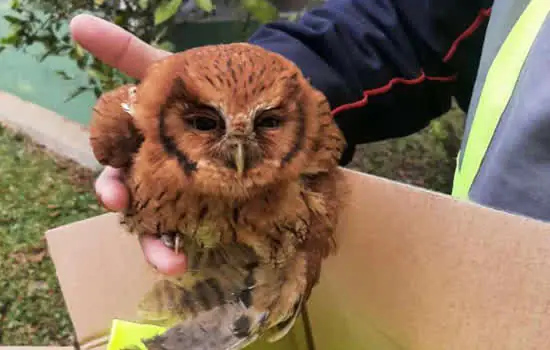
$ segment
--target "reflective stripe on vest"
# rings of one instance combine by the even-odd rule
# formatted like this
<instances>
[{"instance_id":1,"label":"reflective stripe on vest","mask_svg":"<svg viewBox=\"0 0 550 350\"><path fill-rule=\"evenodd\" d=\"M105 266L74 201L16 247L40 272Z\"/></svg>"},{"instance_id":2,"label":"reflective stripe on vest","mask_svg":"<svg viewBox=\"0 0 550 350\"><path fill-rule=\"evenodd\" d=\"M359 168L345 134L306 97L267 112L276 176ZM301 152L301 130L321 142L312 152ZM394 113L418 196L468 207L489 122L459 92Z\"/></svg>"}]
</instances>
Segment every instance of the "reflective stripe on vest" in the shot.
<instances>
[{"instance_id":1,"label":"reflective stripe on vest","mask_svg":"<svg viewBox=\"0 0 550 350\"><path fill-rule=\"evenodd\" d=\"M495 130L502 114L508 104L526 58L535 39L550 10L550 0L532 0L513 27L497 54L488 71L484 85L481 92L477 108L473 117L471 128L463 151L464 155L459 165L458 156L452 194L455 198L467 199L471 187L478 172Z\"/></svg>"}]
</instances>

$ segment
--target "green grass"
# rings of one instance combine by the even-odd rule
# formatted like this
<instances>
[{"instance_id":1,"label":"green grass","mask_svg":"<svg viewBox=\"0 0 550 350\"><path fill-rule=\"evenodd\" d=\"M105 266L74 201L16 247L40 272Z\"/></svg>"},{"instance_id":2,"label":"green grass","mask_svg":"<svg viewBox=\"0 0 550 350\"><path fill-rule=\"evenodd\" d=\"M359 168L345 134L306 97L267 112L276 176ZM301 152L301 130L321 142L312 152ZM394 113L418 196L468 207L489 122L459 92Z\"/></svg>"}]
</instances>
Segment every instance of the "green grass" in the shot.
<instances>
[{"instance_id":1,"label":"green grass","mask_svg":"<svg viewBox=\"0 0 550 350\"><path fill-rule=\"evenodd\" d=\"M97 206L92 186L95 175L71 163L54 156L32 144L23 137L0 127L0 345L70 345L73 340L73 329L62 298L52 263L47 253L43 234L47 229L96 215L104 212ZM385 141L360 147L350 167L358 170L446 193L450 191L456 153L459 147L463 118L462 112L454 110L420 132L402 139Z\"/></svg>"},{"instance_id":2,"label":"green grass","mask_svg":"<svg viewBox=\"0 0 550 350\"><path fill-rule=\"evenodd\" d=\"M25 138L3 127L0 127L0 344L9 345L69 345L72 340L72 327L58 285L53 265L47 253L44 234L47 229L99 214L103 211L97 204L92 191L93 174L77 167L70 162L54 157L38 147L33 145Z\"/></svg>"}]
</instances>

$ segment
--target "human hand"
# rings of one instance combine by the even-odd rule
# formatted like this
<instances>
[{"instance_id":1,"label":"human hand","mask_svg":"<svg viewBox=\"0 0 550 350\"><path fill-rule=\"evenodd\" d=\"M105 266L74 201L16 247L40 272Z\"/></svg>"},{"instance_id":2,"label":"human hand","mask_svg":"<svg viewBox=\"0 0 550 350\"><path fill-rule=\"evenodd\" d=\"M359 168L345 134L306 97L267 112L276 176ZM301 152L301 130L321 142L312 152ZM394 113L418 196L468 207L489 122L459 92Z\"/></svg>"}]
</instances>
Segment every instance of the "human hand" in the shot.
<instances>
[{"instance_id":1,"label":"human hand","mask_svg":"<svg viewBox=\"0 0 550 350\"><path fill-rule=\"evenodd\" d=\"M154 48L118 26L94 16L82 14L75 17L71 20L70 29L73 39L89 52L105 63L136 79L141 79L147 68L155 61L170 54L169 52ZM108 209L114 211L123 210L128 204L128 192L121 180L121 171L111 167L106 167L95 182L95 188L99 201ZM164 245L160 240L149 237L142 237L140 241L146 260L160 272L169 275L184 272L186 260L184 255L178 254Z\"/></svg>"}]
</instances>

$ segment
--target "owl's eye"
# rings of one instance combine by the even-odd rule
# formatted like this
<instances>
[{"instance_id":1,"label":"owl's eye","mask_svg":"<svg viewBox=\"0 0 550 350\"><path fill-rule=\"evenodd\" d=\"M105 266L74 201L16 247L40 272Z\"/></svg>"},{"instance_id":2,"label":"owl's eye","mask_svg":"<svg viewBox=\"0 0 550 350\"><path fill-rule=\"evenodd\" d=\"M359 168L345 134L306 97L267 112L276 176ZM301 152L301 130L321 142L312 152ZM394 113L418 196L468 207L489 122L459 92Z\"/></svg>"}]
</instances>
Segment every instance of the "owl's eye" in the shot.
<instances>
[{"instance_id":1,"label":"owl's eye","mask_svg":"<svg viewBox=\"0 0 550 350\"><path fill-rule=\"evenodd\" d=\"M187 124L192 128L201 131L211 131L217 129L219 126L219 120L208 116L200 115L190 117L186 119Z\"/></svg>"},{"instance_id":2,"label":"owl's eye","mask_svg":"<svg viewBox=\"0 0 550 350\"><path fill-rule=\"evenodd\" d=\"M274 116L269 116L262 118L256 123L256 127L269 129L278 128L282 123L282 121L278 118Z\"/></svg>"}]
</instances>

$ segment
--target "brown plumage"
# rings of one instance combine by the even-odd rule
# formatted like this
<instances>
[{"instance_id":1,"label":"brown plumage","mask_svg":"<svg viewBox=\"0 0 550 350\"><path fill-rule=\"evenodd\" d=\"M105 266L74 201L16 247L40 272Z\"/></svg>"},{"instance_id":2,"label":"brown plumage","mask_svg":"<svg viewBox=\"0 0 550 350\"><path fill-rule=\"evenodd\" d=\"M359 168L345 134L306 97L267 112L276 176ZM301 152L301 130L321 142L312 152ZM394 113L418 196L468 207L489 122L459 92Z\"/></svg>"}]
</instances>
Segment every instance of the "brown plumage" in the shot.
<instances>
[{"instance_id":1,"label":"brown plumage","mask_svg":"<svg viewBox=\"0 0 550 350\"><path fill-rule=\"evenodd\" d=\"M188 259L188 271L182 276L167 278L158 283L144 299L140 307L145 319L174 327L164 335L149 341L149 349L237 349L266 334L273 342L287 333L318 280L322 262L335 248L334 231L346 191L338 161L345 144L343 136L332 118L329 105L323 94L312 87L296 66L284 57L250 44L238 43L196 48L170 56L153 65L137 87L124 86L104 94L95 105L91 127L91 142L95 155L102 164L123 167L131 198L129 209L122 214L122 221L132 233L160 236L167 245L184 252Z\"/></svg>"}]
</instances>

